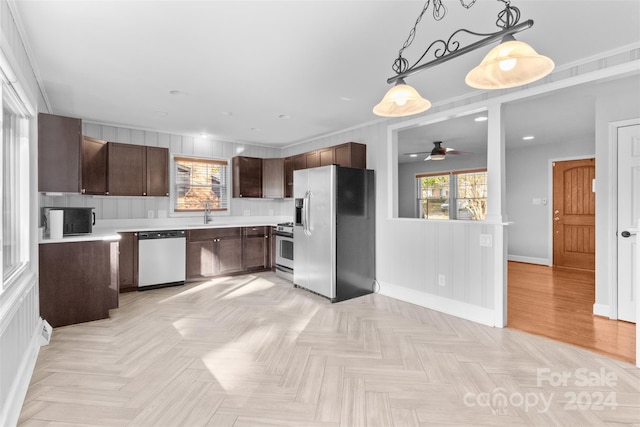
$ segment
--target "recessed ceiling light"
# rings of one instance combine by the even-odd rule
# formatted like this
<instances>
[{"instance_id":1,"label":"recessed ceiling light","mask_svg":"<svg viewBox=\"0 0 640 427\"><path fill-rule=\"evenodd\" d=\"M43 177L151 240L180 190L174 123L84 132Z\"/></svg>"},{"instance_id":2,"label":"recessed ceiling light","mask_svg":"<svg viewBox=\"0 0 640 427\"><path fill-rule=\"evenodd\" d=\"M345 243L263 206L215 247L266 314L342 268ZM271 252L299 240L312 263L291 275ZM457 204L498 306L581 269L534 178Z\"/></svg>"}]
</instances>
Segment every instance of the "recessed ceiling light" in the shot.
<instances>
[{"instance_id":1,"label":"recessed ceiling light","mask_svg":"<svg viewBox=\"0 0 640 427\"><path fill-rule=\"evenodd\" d=\"M224 111L220 113L221 115L225 116L229 117L227 116L232 116L233 113L228 111Z\"/></svg>"},{"instance_id":2,"label":"recessed ceiling light","mask_svg":"<svg viewBox=\"0 0 640 427\"><path fill-rule=\"evenodd\" d=\"M525 136L521 139L526 140L533 140L535 137L531 135L527 136Z\"/></svg>"},{"instance_id":3,"label":"recessed ceiling light","mask_svg":"<svg viewBox=\"0 0 640 427\"><path fill-rule=\"evenodd\" d=\"M250 130L253 131L261 131L261 128L255 127L251 127Z\"/></svg>"},{"instance_id":4,"label":"recessed ceiling light","mask_svg":"<svg viewBox=\"0 0 640 427\"><path fill-rule=\"evenodd\" d=\"M343 101L348 102L352 100L352 98L346 97L340 97L339 99Z\"/></svg>"},{"instance_id":5,"label":"recessed ceiling light","mask_svg":"<svg viewBox=\"0 0 640 427\"><path fill-rule=\"evenodd\" d=\"M169 91L169 93L174 96L185 96L186 94L184 92L177 90L173 90Z\"/></svg>"},{"instance_id":6,"label":"recessed ceiling light","mask_svg":"<svg viewBox=\"0 0 640 427\"><path fill-rule=\"evenodd\" d=\"M488 117L486 116L479 116L475 118L474 121L479 122L487 121L488 119Z\"/></svg>"},{"instance_id":7,"label":"recessed ceiling light","mask_svg":"<svg viewBox=\"0 0 640 427\"><path fill-rule=\"evenodd\" d=\"M279 114L278 117L280 119L289 119L292 117L288 114Z\"/></svg>"},{"instance_id":8,"label":"recessed ceiling light","mask_svg":"<svg viewBox=\"0 0 640 427\"><path fill-rule=\"evenodd\" d=\"M410 154L410 157L414 158L418 156L417 154Z\"/></svg>"}]
</instances>

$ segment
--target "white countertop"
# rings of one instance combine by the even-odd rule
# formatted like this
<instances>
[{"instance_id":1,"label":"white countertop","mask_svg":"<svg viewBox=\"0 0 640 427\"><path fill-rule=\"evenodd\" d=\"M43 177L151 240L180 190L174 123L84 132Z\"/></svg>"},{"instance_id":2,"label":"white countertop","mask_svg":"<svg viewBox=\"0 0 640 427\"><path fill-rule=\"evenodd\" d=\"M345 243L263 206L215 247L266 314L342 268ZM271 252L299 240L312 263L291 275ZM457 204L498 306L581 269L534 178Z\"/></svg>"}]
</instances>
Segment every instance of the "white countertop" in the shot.
<instances>
[{"instance_id":1,"label":"white countertop","mask_svg":"<svg viewBox=\"0 0 640 427\"><path fill-rule=\"evenodd\" d=\"M68 236L58 239L40 238L39 244L91 241L96 241L100 240L109 241L120 240L119 232L135 232L178 229L183 230L213 228L238 227L265 226L274 226L279 223L290 222L293 218L285 216L220 216L212 218L211 222L205 224L203 218L196 217L182 218L148 219L118 220L97 220L91 234Z\"/></svg>"}]
</instances>

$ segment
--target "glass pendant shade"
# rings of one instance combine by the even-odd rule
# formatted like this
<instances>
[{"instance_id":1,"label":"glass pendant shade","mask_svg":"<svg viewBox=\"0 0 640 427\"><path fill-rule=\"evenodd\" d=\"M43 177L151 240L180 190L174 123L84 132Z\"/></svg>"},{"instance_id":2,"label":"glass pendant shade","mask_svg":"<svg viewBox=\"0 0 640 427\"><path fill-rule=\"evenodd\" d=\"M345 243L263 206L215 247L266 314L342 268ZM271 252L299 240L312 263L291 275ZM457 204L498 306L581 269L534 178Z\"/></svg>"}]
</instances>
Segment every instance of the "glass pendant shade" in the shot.
<instances>
[{"instance_id":1,"label":"glass pendant shade","mask_svg":"<svg viewBox=\"0 0 640 427\"><path fill-rule=\"evenodd\" d=\"M534 49L524 42L518 41L512 36L506 36L499 45L492 49L485 57L480 64L467 74L465 81L469 86L480 89L497 89L517 87L540 79L549 74L554 68L554 63L550 58L538 54Z\"/></svg>"},{"instance_id":2,"label":"glass pendant shade","mask_svg":"<svg viewBox=\"0 0 640 427\"><path fill-rule=\"evenodd\" d=\"M431 107L431 102L421 97L420 95L413 87L406 85L403 79L398 79L396 85L387 91L381 102L376 105L373 109L373 113L379 116L390 117L398 117L407 116L420 113L425 111Z\"/></svg>"}]
</instances>

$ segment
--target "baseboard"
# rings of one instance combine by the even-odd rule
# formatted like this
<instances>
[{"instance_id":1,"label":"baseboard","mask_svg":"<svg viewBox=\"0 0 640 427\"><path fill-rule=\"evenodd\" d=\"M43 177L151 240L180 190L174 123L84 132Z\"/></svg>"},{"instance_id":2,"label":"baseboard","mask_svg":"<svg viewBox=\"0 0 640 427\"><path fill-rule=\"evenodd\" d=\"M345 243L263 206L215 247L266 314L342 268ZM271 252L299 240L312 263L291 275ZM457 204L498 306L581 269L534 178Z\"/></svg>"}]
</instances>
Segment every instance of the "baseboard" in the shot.
<instances>
[{"instance_id":1,"label":"baseboard","mask_svg":"<svg viewBox=\"0 0 640 427\"><path fill-rule=\"evenodd\" d=\"M543 265L548 266L552 266L551 260L543 258L529 257L509 254L508 256L508 260L511 261L521 262L526 263Z\"/></svg>"},{"instance_id":2,"label":"baseboard","mask_svg":"<svg viewBox=\"0 0 640 427\"><path fill-rule=\"evenodd\" d=\"M8 394L8 398L5 403L4 412L4 420L0 420L0 425L7 426L13 426L17 425L28 389L35 367L41 344L41 333L44 327L44 323L41 318L31 338L27 353L24 358L21 364L11 391Z\"/></svg>"},{"instance_id":3,"label":"baseboard","mask_svg":"<svg viewBox=\"0 0 640 427\"><path fill-rule=\"evenodd\" d=\"M414 304L440 312L485 325L490 326L495 326L494 317L494 310L485 308L463 302L450 299L382 282L378 282L380 286L379 293L386 296Z\"/></svg>"},{"instance_id":4,"label":"baseboard","mask_svg":"<svg viewBox=\"0 0 640 427\"><path fill-rule=\"evenodd\" d=\"M607 305L594 303L593 308L593 314L599 316L610 318L610 307Z\"/></svg>"}]
</instances>

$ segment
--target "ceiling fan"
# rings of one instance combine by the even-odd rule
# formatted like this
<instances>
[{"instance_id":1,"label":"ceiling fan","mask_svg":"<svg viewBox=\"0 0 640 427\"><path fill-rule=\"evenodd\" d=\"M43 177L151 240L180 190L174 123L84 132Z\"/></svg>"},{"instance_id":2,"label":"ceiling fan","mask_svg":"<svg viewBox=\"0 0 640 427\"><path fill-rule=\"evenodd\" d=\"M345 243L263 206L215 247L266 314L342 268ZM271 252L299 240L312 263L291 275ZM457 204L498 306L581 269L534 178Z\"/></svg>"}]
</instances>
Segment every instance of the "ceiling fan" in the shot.
<instances>
[{"instance_id":1,"label":"ceiling fan","mask_svg":"<svg viewBox=\"0 0 640 427\"><path fill-rule=\"evenodd\" d=\"M434 148L430 151L412 153L408 153L405 155L422 154L430 153L424 160L444 160L447 153L448 154L458 155L462 154L465 155L473 153L462 151L456 150L452 148L442 147L442 141L433 141Z\"/></svg>"}]
</instances>

